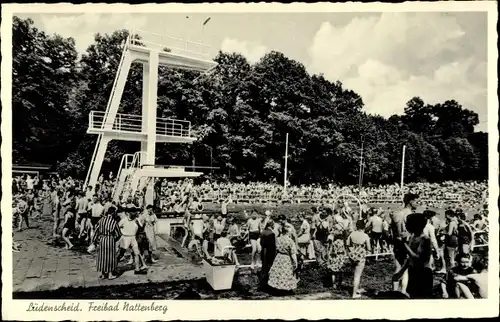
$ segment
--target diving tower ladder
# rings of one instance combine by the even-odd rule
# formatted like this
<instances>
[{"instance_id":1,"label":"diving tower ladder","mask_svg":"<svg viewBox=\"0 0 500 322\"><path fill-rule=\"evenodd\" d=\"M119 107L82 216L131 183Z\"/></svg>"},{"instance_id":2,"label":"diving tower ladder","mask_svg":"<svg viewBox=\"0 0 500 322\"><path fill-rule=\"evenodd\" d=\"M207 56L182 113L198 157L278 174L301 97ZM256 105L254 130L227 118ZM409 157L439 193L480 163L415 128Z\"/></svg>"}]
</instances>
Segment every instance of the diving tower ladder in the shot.
<instances>
[{"instance_id":1,"label":"diving tower ladder","mask_svg":"<svg viewBox=\"0 0 500 322\"><path fill-rule=\"evenodd\" d=\"M176 175L197 176L194 172L180 172L176 170L155 167L155 153L156 143L192 143L197 139L192 136L191 124L189 121L164 118L157 118L157 104L158 72L159 66L166 66L170 68L207 72L215 68L216 63L209 59L209 47L204 44L137 30L132 30L124 43L122 53L108 103L105 111L91 111L89 115L89 126L86 133L98 135L96 144L83 188L90 186L95 188L109 142L113 140L132 141L141 142L141 158L124 154L120 168L114 194L121 195L124 187L118 183L123 180L122 185L126 182L125 178L134 178L133 183L138 178L150 176L161 177L173 176L172 171L177 171ZM143 64L142 115L135 115L118 113L120 103L131 65L133 62ZM135 158L136 164L132 164Z\"/></svg>"}]
</instances>

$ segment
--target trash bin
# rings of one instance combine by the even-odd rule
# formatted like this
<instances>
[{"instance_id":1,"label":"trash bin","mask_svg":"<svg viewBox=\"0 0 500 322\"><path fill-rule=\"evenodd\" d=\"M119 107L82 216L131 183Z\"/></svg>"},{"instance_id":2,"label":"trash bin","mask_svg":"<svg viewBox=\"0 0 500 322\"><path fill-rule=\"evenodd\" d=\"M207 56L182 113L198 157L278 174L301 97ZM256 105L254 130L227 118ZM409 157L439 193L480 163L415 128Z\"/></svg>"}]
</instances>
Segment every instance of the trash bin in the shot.
<instances>
[{"instance_id":1,"label":"trash bin","mask_svg":"<svg viewBox=\"0 0 500 322\"><path fill-rule=\"evenodd\" d=\"M224 257L214 257L221 260L223 264L216 264L212 262L212 260L204 258L203 261L203 265L207 281L214 290L226 290L231 289L234 276L236 269L236 265L233 263L224 263Z\"/></svg>"}]
</instances>

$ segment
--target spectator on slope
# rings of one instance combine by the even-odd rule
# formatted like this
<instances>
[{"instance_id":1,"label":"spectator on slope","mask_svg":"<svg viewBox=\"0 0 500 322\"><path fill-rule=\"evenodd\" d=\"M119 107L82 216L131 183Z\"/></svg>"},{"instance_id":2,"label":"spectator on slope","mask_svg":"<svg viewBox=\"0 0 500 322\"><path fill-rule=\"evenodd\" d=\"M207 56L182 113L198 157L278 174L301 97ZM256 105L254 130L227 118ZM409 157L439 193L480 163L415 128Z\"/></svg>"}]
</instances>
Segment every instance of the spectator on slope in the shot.
<instances>
[{"instance_id":1,"label":"spectator on slope","mask_svg":"<svg viewBox=\"0 0 500 322\"><path fill-rule=\"evenodd\" d=\"M487 227L487 223L484 217L479 213L478 213L474 215L474 219L472 227L475 231L482 231L486 229Z\"/></svg>"},{"instance_id":2,"label":"spectator on slope","mask_svg":"<svg viewBox=\"0 0 500 322\"><path fill-rule=\"evenodd\" d=\"M222 218L226 218L228 213L228 205L232 202L229 197L228 197L221 201L221 215L224 217Z\"/></svg>"}]
</instances>

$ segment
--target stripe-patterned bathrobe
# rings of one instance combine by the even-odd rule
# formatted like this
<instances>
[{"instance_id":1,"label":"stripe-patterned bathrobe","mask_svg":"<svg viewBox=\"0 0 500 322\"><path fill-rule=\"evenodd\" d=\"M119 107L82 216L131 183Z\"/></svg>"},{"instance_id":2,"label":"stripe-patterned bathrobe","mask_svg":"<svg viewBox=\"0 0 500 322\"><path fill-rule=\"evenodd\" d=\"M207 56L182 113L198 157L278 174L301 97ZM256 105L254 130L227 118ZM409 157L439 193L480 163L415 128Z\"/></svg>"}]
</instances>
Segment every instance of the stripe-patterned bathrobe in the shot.
<instances>
[{"instance_id":1,"label":"stripe-patterned bathrobe","mask_svg":"<svg viewBox=\"0 0 500 322\"><path fill-rule=\"evenodd\" d=\"M116 271L117 265L116 240L121 236L121 234L117 221L111 216L105 216L100 219L95 230L93 242L95 244L98 240L97 265L97 271L103 273L111 273Z\"/></svg>"}]
</instances>

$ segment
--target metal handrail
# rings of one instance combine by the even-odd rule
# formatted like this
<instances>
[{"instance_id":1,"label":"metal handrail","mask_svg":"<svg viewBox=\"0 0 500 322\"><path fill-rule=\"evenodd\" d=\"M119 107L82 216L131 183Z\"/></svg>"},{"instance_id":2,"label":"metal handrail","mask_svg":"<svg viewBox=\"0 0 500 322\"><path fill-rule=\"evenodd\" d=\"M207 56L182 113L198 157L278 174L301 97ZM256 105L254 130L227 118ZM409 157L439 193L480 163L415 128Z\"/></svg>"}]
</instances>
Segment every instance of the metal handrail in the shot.
<instances>
[{"instance_id":1,"label":"metal handrail","mask_svg":"<svg viewBox=\"0 0 500 322\"><path fill-rule=\"evenodd\" d=\"M113 122L109 121L106 112L98 111L91 111L89 115L89 128L96 130L112 130L142 133L142 116L138 115L124 114L117 113ZM191 121L178 120L167 118L157 118L156 123L156 134L161 135L173 136L190 137L191 135Z\"/></svg>"},{"instance_id":2,"label":"metal handrail","mask_svg":"<svg viewBox=\"0 0 500 322\"><path fill-rule=\"evenodd\" d=\"M114 186L113 190L113 194L115 194L118 187L118 185L121 179L121 174L123 170L124 169L128 169L128 164L127 159L131 157L132 157L133 160L133 155L131 154L124 154L122 157L117 175L117 179ZM125 182L122 183L125 184Z\"/></svg>"},{"instance_id":3,"label":"metal handrail","mask_svg":"<svg viewBox=\"0 0 500 322\"><path fill-rule=\"evenodd\" d=\"M203 43L197 42L175 37L162 35L157 33L149 32L138 29L130 29L128 33L132 36L128 44L131 46L147 48L158 47L162 49L167 48L174 50L180 51L185 53L207 57L209 53L210 46ZM146 35L147 36L152 36L160 39L160 43L144 39ZM202 49L200 51L196 51L188 50L189 45L194 45L199 47ZM177 47L172 44L172 41L180 42L184 48ZM141 37L143 39L137 39L133 36ZM167 40L164 42L162 41Z\"/></svg>"}]
</instances>

